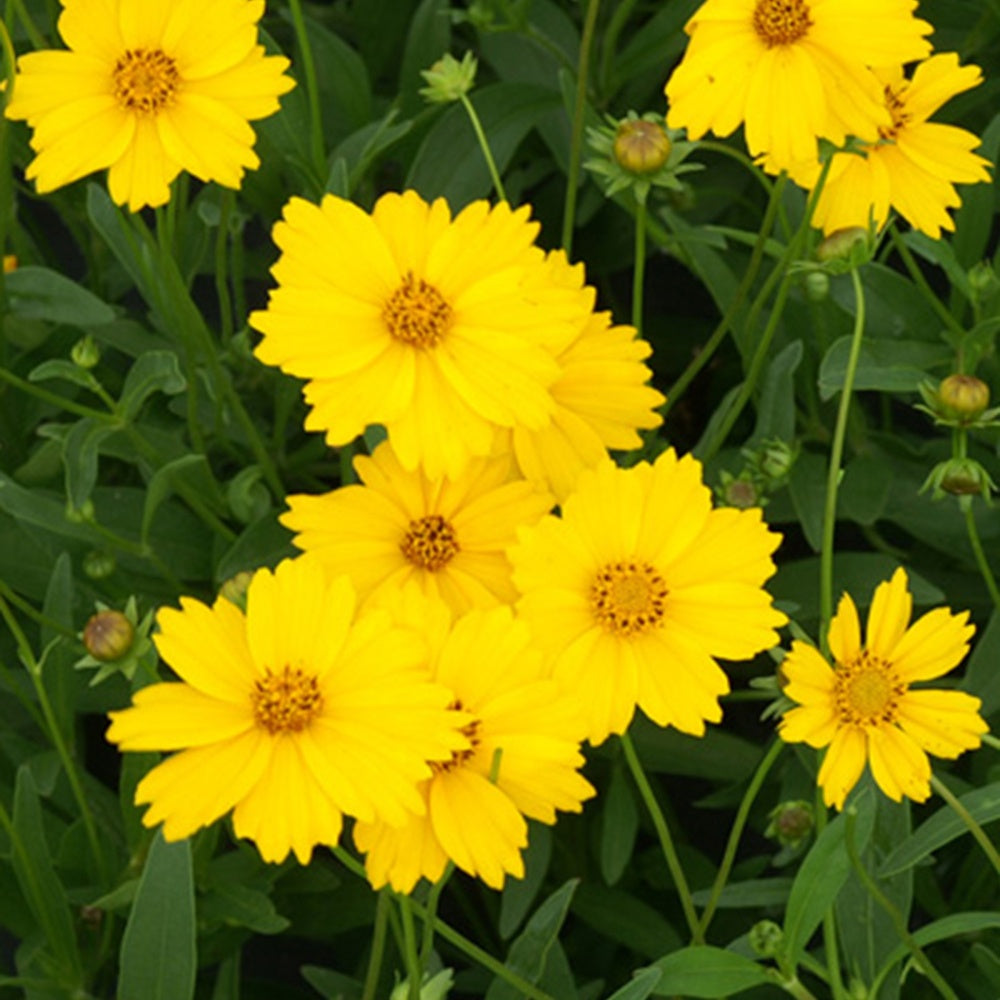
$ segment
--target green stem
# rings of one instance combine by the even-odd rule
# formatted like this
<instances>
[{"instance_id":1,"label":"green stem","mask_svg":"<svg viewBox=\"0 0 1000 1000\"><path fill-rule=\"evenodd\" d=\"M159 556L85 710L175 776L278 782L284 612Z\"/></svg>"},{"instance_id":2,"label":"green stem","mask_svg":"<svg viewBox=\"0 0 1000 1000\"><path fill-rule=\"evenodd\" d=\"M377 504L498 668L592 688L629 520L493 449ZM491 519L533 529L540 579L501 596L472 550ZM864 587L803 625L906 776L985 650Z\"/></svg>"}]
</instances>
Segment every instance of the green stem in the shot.
<instances>
[{"instance_id":1,"label":"green stem","mask_svg":"<svg viewBox=\"0 0 1000 1000\"><path fill-rule=\"evenodd\" d=\"M26 30L34 50L41 50L49 47L44 37L35 24L27 10L23 0L14 0L14 4L17 10L18 16Z\"/></svg>"},{"instance_id":2,"label":"green stem","mask_svg":"<svg viewBox=\"0 0 1000 1000\"><path fill-rule=\"evenodd\" d=\"M220 315L220 332L223 343L228 344L233 334L233 321L232 304L228 282L228 263L229 221L235 195L231 190L223 190L220 208L219 229L216 239L215 254L215 283Z\"/></svg>"},{"instance_id":3,"label":"green stem","mask_svg":"<svg viewBox=\"0 0 1000 1000\"><path fill-rule=\"evenodd\" d=\"M426 968L433 946L435 921L440 897L444 889L455 869L454 863L449 860L442 875L432 887L428 896L426 907L427 918L424 920L424 924L420 954L421 968Z\"/></svg>"},{"instance_id":4,"label":"green stem","mask_svg":"<svg viewBox=\"0 0 1000 1000\"><path fill-rule=\"evenodd\" d=\"M950 791L945 784L932 774L930 780L933 788L964 823L987 857L1000 877L1000 855L991 841L981 826L956 796Z\"/></svg>"},{"instance_id":5,"label":"green stem","mask_svg":"<svg viewBox=\"0 0 1000 1000\"><path fill-rule=\"evenodd\" d=\"M960 506L963 511L967 532L977 565L989 592L995 608L1000 612L1000 589L987 559L979 534L972 507L973 496L960 496L959 501Z\"/></svg>"},{"instance_id":6,"label":"green stem","mask_svg":"<svg viewBox=\"0 0 1000 1000\"><path fill-rule=\"evenodd\" d=\"M408 1000L420 1000L420 994L423 976L421 964L416 945L416 936L411 898L404 894L396 894L403 928L404 948L404 959L407 970L408 984Z\"/></svg>"},{"instance_id":7,"label":"green stem","mask_svg":"<svg viewBox=\"0 0 1000 1000\"><path fill-rule=\"evenodd\" d=\"M946 1000L958 1000L956 995L924 953L908 930L905 919L899 910L883 892L862 863L858 853L854 837L857 814L853 807L848 809L845 818L845 844L850 862L856 873L870 895L891 919L901 940L910 951L915 963Z\"/></svg>"},{"instance_id":8,"label":"green stem","mask_svg":"<svg viewBox=\"0 0 1000 1000\"><path fill-rule=\"evenodd\" d=\"M564 207L561 246L569 259L572 255L572 245L574 233L586 99L591 49L601 0L588 0L581 38L570 146Z\"/></svg>"},{"instance_id":9,"label":"green stem","mask_svg":"<svg viewBox=\"0 0 1000 1000\"><path fill-rule=\"evenodd\" d=\"M845 994L840 965L837 941L836 922L833 906L829 906L824 914L822 922L822 932L829 984L832 1000L842 1000ZM819 837L827 826L827 808L823 800L821 789L817 785L815 796L816 836Z\"/></svg>"},{"instance_id":10,"label":"green stem","mask_svg":"<svg viewBox=\"0 0 1000 1000\"><path fill-rule=\"evenodd\" d=\"M376 1000L376 994L380 977L385 948L388 919L388 911L391 901L387 890L381 890L378 895L371 947L371 951L366 973L361 1000Z\"/></svg>"},{"instance_id":11,"label":"green stem","mask_svg":"<svg viewBox=\"0 0 1000 1000\"><path fill-rule=\"evenodd\" d=\"M290 10L305 77L310 125L310 147L313 164L320 191L325 187L327 168L322 126L322 119L319 90L315 64L305 24L300 0L290 0Z\"/></svg>"},{"instance_id":12,"label":"green stem","mask_svg":"<svg viewBox=\"0 0 1000 1000\"><path fill-rule=\"evenodd\" d=\"M851 274L856 306L854 326L839 404L831 450L827 479L820 558L820 622L819 633L821 650L825 656L829 651L827 634L833 611L833 563L837 500L844 446L853 389L863 338L865 322L865 303L864 292L858 270L854 269Z\"/></svg>"},{"instance_id":13,"label":"green stem","mask_svg":"<svg viewBox=\"0 0 1000 1000\"><path fill-rule=\"evenodd\" d=\"M77 634L73 629L58 622L39 611L29 602L23 599L0 579L0 594L11 604L30 617L40 626L59 633L65 638L76 639Z\"/></svg>"},{"instance_id":14,"label":"green stem","mask_svg":"<svg viewBox=\"0 0 1000 1000\"><path fill-rule=\"evenodd\" d=\"M637 204L635 216L634 255L633 287L632 292L632 324L641 336L643 328L643 302L646 253L646 223L647 211L645 191L640 194L637 190Z\"/></svg>"},{"instance_id":15,"label":"green stem","mask_svg":"<svg viewBox=\"0 0 1000 1000\"><path fill-rule=\"evenodd\" d=\"M612 13L602 34L602 53L600 71L600 87L601 93L608 93L611 89L611 69L616 53L617 42L622 30L629 18L637 0L619 0Z\"/></svg>"},{"instance_id":16,"label":"green stem","mask_svg":"<svg viewBox=\"0 0 1000 1000\"><path fill-rule=\"evenodd\" d=\"M902 260L910 276L929 305L947 329L964 339L966 331L935 294L928 283L916 260L897 230L894 223L888 228L893 247L897 252Z\"/></svg>"},{"instance_id":17,"label":"green stem","mask_svg":"<svg viewBox=\"0 0 1000 1000\"><path fill-rule=\"evenodd\" d=\"M667 822L642 767L631 739L628 733L623 733L620 739L628 765L641 796L648 810L658 837L664 857L673 879L691 935L693 944L704 944L704 935L697 916L688 884L674 846Z\"/></svg>"},{"instance_id":18,"label":"green stem","mask_svg":"<svg viewBox=\"0 0 1000 1000\"><path fill-rule=\"evenodd\" d=\"M507 201L506 193L494 158L477 112L467 94L461 93L460 98L461 102L466 111L475 133L489 171L495 191L500 201Z\"/></svg>"},{"instance_id":19,"label":"green stem","mask_svg":"<svg viewBox=\"0 0 1000 1000\"><path fill-rule=\"evenodd\" d=\"M774 187L764 172L756 166L752 158L738 149L721 142L703 139L698 142L698 151L711 151L730 158L734 160L749 171L770 197Z\"/></svg>"},{"instance_id":20,"label":"green stem","mask_svg":"<svg viewBox=\"0 0 1000 1000\"><path fill-rule=\"evenodd\" d=\"M14 387L45 402L82 417L87 417L101 423L113 423L114 419L104 412L73 401L43 388L16 375L4 367L0 367L0 379Z\"/></svg>"},{"instance_id":21,"label":"green stem","mask_svg":"<svg viewBox=\"0 0 1000 1000\"><path fill-rule=\"evenodd\" d=\"M981 739L984 745L988 745L995 750L1000 751L1000 739L997 738L988 733L981 735Z\"/></svg>"},{"instance_id":22,"label":"green stem","mask_svg":"<svg viewBox=\"0 0 1000 1000\"><path fill-rule=\"evenodd\" d=\"M701 370L710 360L732 326L736 316L759 272L764 256L765 246L772 230L787 176L782 173L771 190L771 196L744 275L726 311L706 343L667 392L667 401L662 411L665 417ZM781 273L781 266L777 265L760 292L759 298L768 295Z\"/></svg>"},{"instance_id":23,"label":"green stem","mask_svg":"<svg viewBox=\"0 0 1000 1000\"><path fill-rule=\"evenodd\" d=\"M733 865L740 838L748 818L751 807L768 773L782 751L784 744L782 740L776 738L772 745L758 765L737 811L725 849L722 862L700 921L700 928L703 940L707 937L707 932Z\"/></svg>"}]
</instances>

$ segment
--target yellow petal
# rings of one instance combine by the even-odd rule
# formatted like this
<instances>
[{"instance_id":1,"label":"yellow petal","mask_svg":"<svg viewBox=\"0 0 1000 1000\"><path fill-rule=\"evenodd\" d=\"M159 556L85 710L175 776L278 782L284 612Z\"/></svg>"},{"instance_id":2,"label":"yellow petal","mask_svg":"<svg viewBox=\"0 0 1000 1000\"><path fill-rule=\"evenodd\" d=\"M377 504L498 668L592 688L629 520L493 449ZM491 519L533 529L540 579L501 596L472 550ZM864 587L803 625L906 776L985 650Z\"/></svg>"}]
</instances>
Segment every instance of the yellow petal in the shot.
<instances>
[{"instance_id":1,"label":"yellow petal","mask_svg":"<svg viewBox=\"0 0 1000 1000\"><path fill-rule=\"evenodd\" d=\"M875 590L867 621L866 648L872 654L885 660L890 660L895 647L907 629L912 611L912 598L909 592L906 572L900 566L890 580L879 584Z\"/></svg>"},{"instance_id":2,"label":"yellow petal","mask_svg":"<svg viewBox=\"0 0 1000 1000\"><path fill-rule=\"evenodd\" d=\"M866 759L866 737L862 730L851 725L838 730L827 751L818 775L818 783L822 787L825 804L841 810L848 794L858 781L864 768Z\"/></svg>"}]
</instances>

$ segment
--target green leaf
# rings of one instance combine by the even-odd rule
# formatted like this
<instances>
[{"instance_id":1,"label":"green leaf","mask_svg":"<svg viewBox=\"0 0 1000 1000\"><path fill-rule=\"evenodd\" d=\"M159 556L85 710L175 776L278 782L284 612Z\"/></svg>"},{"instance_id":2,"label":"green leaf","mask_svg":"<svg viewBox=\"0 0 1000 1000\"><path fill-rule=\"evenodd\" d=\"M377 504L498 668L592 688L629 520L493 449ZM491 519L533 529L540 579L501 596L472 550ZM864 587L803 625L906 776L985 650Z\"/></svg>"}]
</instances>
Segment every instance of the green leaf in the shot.
<instances>
[{"instance_id":1,"label":"green leaf","mask_svg":"<svg viewBox=\"0 0 1000 1000\"><path fill-rule=\"evenodd\" d=\"M932 308L921 295L915 294L913 282L906 276L882 264L873 262L865 265L861 272L866 304L866 330L877 331L879 339L910 339L939 343L942 324ZM832 280L830 290L831 299L851 316L855 315L856 305L851 281L846 275Z\"/></svg>"},{"instance_id":2,"label":"green leaf","mask_svg":"<svg viewBox=\"0 0 1000 1000\"><path fill-rule=\"evenodd\" d=\"M578 884L579 879L571 879L545 900L531 917L524 930L512 944L505 963L507 968L532 984L536 984L543 978L549 953L556 941ZM519 1000L521 993L504 980L494 979L486 993L486 1000Z\"/></svg>"},{"instance_id":3,"label":"green leaf","mask_svg":"<svg viewBox=\"0 0 1000 1000\"><path fill-rule=\"evenodd\" d=\"M133 907L124 931L120 955L119 1000L191 1000L194 995L196 970L196 950L194 888L190 841L186 840L168 844L163 838L162 831L157 831L148 854Z\"/></svg>"},{"instance_id":4,"label":"green leaf","mask_svg":"<svg viewBox=\"0 0 1000 1000\"><path fill-rule=\"evenodd\" d=\"M621 877L632 856L639 824L639 816L629 778L621 766L616 766L613 771L601 813L600 862L602 875L607 885L614 885Z\"/></svg>"},{"instance_id":5,"label":"green leaf","mask_svg":"<svg viewBox=\"0 0 1000 1000\"><path fill-rule=\"evenodd\" d=\"M91 372L66 359L51 359L39 364L29 372L27 377L30 382L38 382L50 379L60 379L91 390L97 383Z\"/></svg>"},{"instance_id":6,"label":"green leaf","mask_svg":"<svg viewBox=\"0 0 1000 1000\"><path fill-rule=\"evenodd\" d=\"M179 361L176 354L170 351L151 351L140 356L134 363L127 374L119 402L119 408L122 419L127 422L133 421L148 397L154 392L159 391L171 395L179 393L184 390L186 383L179 366Z\"/></svg>"},{"instance_id":7,"label":"green leaf","mask_svg":"<svg viewBox=\"0 0 1000 1000\"><path fill-rule=\"evenodd\" d=\"M847 816L840 814L820 834L802 863L792 886L785 915L783 947L788 961L793 968L797 966L801 956L813 934L832 905L846 880L851 867L844 840ZM867 788L853 798L854 807L858 809L858 818L855 830L855 844L860 852L866 847L873 826L874 812L871 792Z\"/></svg>"},{"instance_id":8,"label":"green leaf","mask_svg":"<svg viewBox=\"0 0 1000 1000\"><path fill-rule=\"evenodd\" d=\"M967 833L968 829L963 821L947 804L941 808L922 824L885 859L878 872L880 877L887 877L915 865L937 849ZM959 796L960 802L981 826L1000 818L1000 781Z\"/></svg>"},{"instance_id":9,"label":"green leaf","mask_svg":"<svg viewBox=\"0 0 1000 1000\"><path fill-rule=\"evenodd\" d=\"M279 914L270 898L264 892L236 883L217 885L200 900L198 913L200 920L217 922L230 926L243 926L261 934L276 934L286 929L291 923Z\"/></svg>"},{"instance_id":10,"label":"green leaf","mask_svg":"<svg viewBox=\"0 0 1000 1000\"><path fill-rule=\"evenodd\" d=\"M301 976L326 1000L354 1000L361 996L363 988L361 983L337 971L314 965L305 965L300 968Z\"/></svg>"},{"instance_id":11,"label":"green leaf","mask_svg":"<svg viewBox=\"0 0 1000 1000\"><path fill-rule=\"evenodd\" d=\"M749 777L762 755L761 746L717 727L709 727L704 737L693 737L671 728L663 729L653 724L643 716L638 716L629 729L638 755L649 772L681 775L737 783Z\"/></svg>"},{"instance_id":12,"label":"green leaf","mask_svg":"<svg viewBox=\"0 0 1000 1000\"><path fill-rule=\"evenodd\" d=\"M15 316L83 327L108 323L115 319L115 311L91 292L55 271L40 266L24 266L5 276L4 281L8 307Z\"/></svg>"},{"instance_id":13,"label":"green leaf","mask_svg":"<svg viewBox=\"0 0 1000 1000\"><path fill-rule=\"evenodd\" d=\"M983 258L988 246L995 215L997 192L995 175L992 182L963 186L961 207L955 213L955 230L952 241L955 257L962 267L971 268ZM983 131L981 145L975 152L995 164L1000 156L1000 114L996 114Z\"/></svg>"},{"instance_id":14,"label":"green leaf","mask_svg":"<svg viewBox=\"0 0 1000 1000\"><path fill-rule=\"evenodd\" d=\"M787 901L793 881L790 877L771 877L773 878L750 879L740 882L731 882L725 886L718 898L717 909L728 909L751 908L769 906L784 906ZM707 905L712 890L706 889L694 892L692 896L693 902L699 906Z\"/></svg>"},{"instance_id":15,"label":"green leaf","mask_svg":"<svg viewBox=\"0 0 1000 1000\"><path fill-rule=\"evenodd\" d=\"M884 455L866 452L856 456L846 465L838 494L839 516L863 525L870 526L880 519L886 508L892 479L891 465Z\"/></svg>"},{"instance_id":16,"label":"green leaf","mask_svg":"<svg viewBox=\"0 0 1000 1000\"><path fill-rule=\"evenodd\" d=\"M527 915L537 896L549 868L552 850L552 835L549 827L538 822L529 822L529 843L524 855L525 874L522 879L506 878L501 897L498 929L502 938L507 939L515 932Z\"/></svg>"},{"instance_id":17,"label":"green leaf","mask_svg":"<svg viewBox=\"0 0 1000 1000\"><path fill-rule=\"evenodd\" d=\"M653 959L674 948L680 947L683 942L671 924L659 910L621 889L604 887L594 881L580 885L573 902L573 914L609 941L617 941L632 953Z\"/></svg>"},{"instance_id":18,"label":"green leaf","mask_svg":"<svg viewBox=\"0 0 1000 1000\"><path fill-rule=\"evenodd\" d=\"M83 418L72 426L63 441L63 458L65 466L66 494L70 504L79 510L90 497L97 482L98 470L98 456L101 442L117 429L89 418Z\"/></svg>"},{"instance_id":19,"label":"green leaf","mask_svg":"<svg viewBox=\"0 0 1000 1000\"><path fill-rule=\"evenodd\" d=\"M656 968L646 968L634 971L632 980L609 997L608 1000L647 1000L662 977L662 972Z\"/></svg>"},{"instance_id":20,"label":"green leaf","mask_svg":"<svg viewBox=\"0 0 1000 1000\"><path fill-rule=\"evenodd\" d=\"M165 499L177 490L178 485L194 479L191 473L198 472L197 485L202 496L211 496L217 493L206 458L201 454L185 454L159 467L150 479L146 488L140 532L142 543L147 544L150 530L156 510Z\"/></svg>"},{"instance_id":21,"label":"green leaf","mask_svg":"<svg viewBox=\"0 0 1000 1000\"><path fill-rule=\"evenodd\" d=\"M1000 612L994 610L985 629L979 636L967 664L964 678L960 684L960 688L981 699L981 714L988 718L1000 705L1000 671L996 668L1000 659Z\"/></svg>"},{"instance_id":22,"label":"green leaf","mask_svg":"<svg viewBox=\"0 0 1000 1000\"><path fill-rule=\"evenodd\" d=\"M789 343L769 364L762 379L755 431L746 445L752 446L767 439L777 438L790 443L795 437L795 387L794 376L805 352L802 339Z\"/></svg>"},{"instance_id":23,"label":"green leaf","mask_svg":"<svg viewBox=\"0 0 1000 1000\"><path fill-rule=\"evenodd\" d=\"M468 203L489 193L492 182L475 134L463 107L457 103L445 111L426 136L414 159L404 186L415 189L426 199L446 197L452 209L457 211ZM471 99L480 118L498 168L502 172L525 137L547 113L561 106L560 94L540 86L523 83L497 83L475 91Z\"/></svg>"},{"instance_id":24,"label":"green leaf","mask_svg":"<svg viewBox=\"0 0 1000 1000\"><path fill-rule=\"evenodd\" d=\"M819 552L822 544L822 531L826 494L827 458L811 452L807 452L799 456L792 467L788 484L791 501L807 541L814 552Z\"/></svg>"},{"instance_id":25,"label":"green leaf","mask_svg":"<svg viewBox=\"0 0 1000 1000\"><path fill-rule=\"evenodd\" d=\"M451 44L450 0L422 0L411 20L401 65L398 90L402 112L406 115L416 115L422 108L424 103L419 91L425 84L421 73L450 50Z\"/></svg>"},{"instance_id":26,"label":"green leaf","mask_svg":"<svg viewBox=\"0 0 1000 1000\"><path fill-rule=\"evenodd\" d=\"M274 567L281 559L296 555L298 551L291 545L291 532L277 521L277 514L273 510L246 528L220 560L215 571L216 582L221 583L242 571L253 571L264 566Z\"/></svg>"},{"instance_id":27,"label":"green leaf","mask_svg":"<svg viewBox=\"0 0 1000 1000\"><path fill-rule=\"evenodd\" d=\"M682 949L660 959L651 967L660 972L661 978L651 992L657 996L681 996L693 998L718 998L770 982L766 970L757 963L741 955L712 946L696 946Z\"/></svg>"},{"instance_id":28,"label":"green leaf","mask_svg":"<svg viewBox=\"0 0 1000 1000\"><path fill-rule=\"evenodd\" d=\"M943 343L930 343L914 340L899 340L884 338L863 340L860 350L854 386L855 390L878 390L892 392L914 392L922 381L929 378L928 369L947 365L951 360L953 351ZM844 381L851 342L850 335L837 339L827 352L820 366L819 377L820 396L824 400L831 399L841 391Z\"/></svg>"}]
</instances>

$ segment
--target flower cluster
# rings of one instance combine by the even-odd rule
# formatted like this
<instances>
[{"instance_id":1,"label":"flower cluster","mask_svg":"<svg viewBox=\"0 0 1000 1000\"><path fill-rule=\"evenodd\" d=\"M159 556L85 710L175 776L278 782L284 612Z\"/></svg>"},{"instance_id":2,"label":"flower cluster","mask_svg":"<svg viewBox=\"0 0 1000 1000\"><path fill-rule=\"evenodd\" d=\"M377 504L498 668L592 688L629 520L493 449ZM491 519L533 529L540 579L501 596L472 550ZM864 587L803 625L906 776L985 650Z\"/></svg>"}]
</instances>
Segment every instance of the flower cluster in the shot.
<instances>
[{"instance_id":1,"label":"flower cluster","mask_svg":"<svg viewBox=\"0 0 1000 1000\"><path fill-rule=\"evenodd\" d=\"M915 0L707 0L685 25L690 40L685 56L666 85L669 124L696 139L709 132L726 137L742 123L749 152L771 172L787 171L795 181L810 191L822 184L812 220L827 233L849 227L883 226L892 207L914 227L935 238L954 227L947 211L960 203L954 184L988 181L988 161L972 152L980 141L968 131L927 121L949 98L982 82L978 66L961 67L955 53L930 54L930 24L914 17ZM819 155L821 139L838 148L825 172ZM910 78L904 75L903 65L919 60Z\"/></svg>"}]
</instances>

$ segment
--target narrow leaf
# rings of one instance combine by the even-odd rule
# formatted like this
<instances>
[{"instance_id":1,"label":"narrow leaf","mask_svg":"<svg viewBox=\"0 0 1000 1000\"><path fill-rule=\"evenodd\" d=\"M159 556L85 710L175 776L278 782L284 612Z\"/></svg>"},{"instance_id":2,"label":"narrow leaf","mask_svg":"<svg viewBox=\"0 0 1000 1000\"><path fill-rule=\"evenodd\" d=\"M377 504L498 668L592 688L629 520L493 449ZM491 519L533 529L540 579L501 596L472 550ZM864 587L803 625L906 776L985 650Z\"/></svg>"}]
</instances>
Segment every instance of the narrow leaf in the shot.
<instances>
[{"instance_id":1,"label":"narrow leaf","mask_svg":"<svg viewBox=\"0 0 1000 1000\"><path fill-rule=\"evenodd\" d=\"M679 950L657 961L653 967L660 972L661 978L651 992L657 996L682 996L692 998L720 998L739 991L768 983L770 980L765 969L750 959L735 953L711 946L697 946Z\"/></svg>"}]
</instances>

